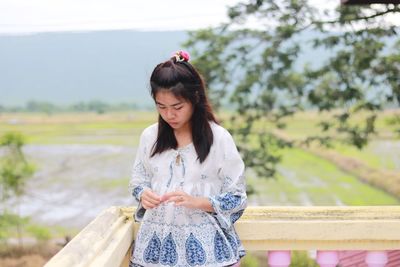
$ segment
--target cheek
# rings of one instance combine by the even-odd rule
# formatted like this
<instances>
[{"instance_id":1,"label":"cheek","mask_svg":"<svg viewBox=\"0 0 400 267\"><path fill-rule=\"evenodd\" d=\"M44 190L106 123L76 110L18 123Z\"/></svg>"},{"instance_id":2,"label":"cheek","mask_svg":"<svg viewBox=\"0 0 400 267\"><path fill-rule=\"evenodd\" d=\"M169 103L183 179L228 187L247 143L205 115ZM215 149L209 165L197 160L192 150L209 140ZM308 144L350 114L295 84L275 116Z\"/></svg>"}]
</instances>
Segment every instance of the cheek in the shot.
<instances>
[{"instance_id":1,"label":"cheek","mask_svg":"<svg viewBox=\"0 0 400 267\"><path fill-rule=\"evenodd\" d=\"M158 114L165 120L165 119L166 115L165 117L165 112L161 110L158 110Z\"/></svg>"},{"instance_id":2,"label":"cheek","mask_svg":"<svg viewBox=\"0 0 400 267\"><path fill-rule=\"evenodd\" d=\"M188 119L190 119L191 118L193 114L193 110L192 109L188 109L185 114L185 118Z\"/></svg>"}]
</instances>

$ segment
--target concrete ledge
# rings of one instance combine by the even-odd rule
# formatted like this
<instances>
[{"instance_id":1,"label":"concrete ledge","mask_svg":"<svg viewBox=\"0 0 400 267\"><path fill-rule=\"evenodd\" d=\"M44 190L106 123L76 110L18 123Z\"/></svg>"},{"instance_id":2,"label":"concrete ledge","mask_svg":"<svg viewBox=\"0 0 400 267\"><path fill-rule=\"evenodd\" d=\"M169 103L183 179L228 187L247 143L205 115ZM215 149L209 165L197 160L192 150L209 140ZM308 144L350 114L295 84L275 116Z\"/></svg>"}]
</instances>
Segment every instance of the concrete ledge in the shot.
<instances>
[{"instance_id":1,"label":"concrete ledge","mask_svg":"<svg viewBox=\"0 0 400 267\"><path fill-rule=\"evenodd\" d=\"M385 250L400 249L400 206L374 206L370 207L249 207L239 221L235 224L238 233L246 249L251 250ZM75 266L82 267L97 266L114 267L125 266L129 258L129 248L137 232L139 225L133 222L132 216L135 209L131 207L111 207L103 212L77 235L74 239L47 263L45 267L67 267Z\"/></svg>"},{"instance_id":2,"label":"concrete ledge","mask_svg":"<svg viewBox=\"0 0 400 267\"><path fill-rule=\"evenodd\" d=\"M367 250L381 250L400 249L400 206L367 206L327 207L322 206L318 207L250 207L236 224L237 231L246 249L253 250Z\"/></svg>"},{"instance_id":3,"label":"concrete ledge","mask_svg":"<svg viewBox=\"0 0 400 267\"><path fill-rule=\"evenodd\" d=\"M74 266L78 267L97 266L119 266L118 262L122 262L125 256L133 238L133 221L128 219L119 207L111 207L101 213L75 237L58 253L44 266L49 267L69 267Z\"/></svg>"}]
</instances>

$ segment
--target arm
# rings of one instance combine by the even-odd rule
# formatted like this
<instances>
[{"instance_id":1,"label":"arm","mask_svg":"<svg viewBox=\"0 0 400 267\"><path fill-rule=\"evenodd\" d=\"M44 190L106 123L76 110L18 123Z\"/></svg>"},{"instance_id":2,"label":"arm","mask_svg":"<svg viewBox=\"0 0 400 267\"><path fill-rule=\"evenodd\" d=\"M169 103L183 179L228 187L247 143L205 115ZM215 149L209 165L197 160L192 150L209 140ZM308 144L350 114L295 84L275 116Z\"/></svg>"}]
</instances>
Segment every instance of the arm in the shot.
<instances>
[{"instance_id":1,"label":"arm","mask_svg":"<svg viewBox=\"0 0 400 267\"><path fill-rule=\"evenodd\" d=\"M140 221L143 217L146 210L147 209L156 207L159 203L159 199L157 202L157 197L151 190L151 182L152 174L149 167L148 163L149 147L147 143L145 130L141 135L138 149L136 154L136 158L133 166L131 175L131 179L129 183L129 188L131 193L139 203L135 213L135 220Z\"/></svg>"},{"instance_id":2,"label":"arm","mask_svg":"<svg viewBox=\"0 0 400 267\"><path fill-rule=\"evenodd\" d=\"M220 224L222 228L229 229L242 215L247 205L247 201L245 177L244 175L245 167L243 162L232 137L226 130L220 142L221 146L219 150L221 153L221 162L220 169L218 173L219 177L224 181L219 194L208 197L213 207L214 211L213 215Z\"/></svg>"}]
</instances>

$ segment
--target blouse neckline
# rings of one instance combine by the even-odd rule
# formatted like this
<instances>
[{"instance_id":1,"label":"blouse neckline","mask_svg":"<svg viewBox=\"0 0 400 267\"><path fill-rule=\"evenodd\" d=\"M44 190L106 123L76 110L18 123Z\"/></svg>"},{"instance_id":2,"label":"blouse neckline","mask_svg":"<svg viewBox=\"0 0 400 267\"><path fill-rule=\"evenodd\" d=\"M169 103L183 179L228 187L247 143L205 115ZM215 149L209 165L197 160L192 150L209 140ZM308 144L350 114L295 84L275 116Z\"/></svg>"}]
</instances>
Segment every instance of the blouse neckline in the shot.
<instances>
[{"instance_id":1,"label":"blouse neckline","mask_svg":"<svg viewBox=\"0 0 400 267\"><path fill-rule=\"evenodd\" d=\"M193 142L190 142L190 143L182 147L179 147L175 149L173 150L177 152L182 152L188 150L192 145L193 147Z\"/></svg>"}]
</instances>

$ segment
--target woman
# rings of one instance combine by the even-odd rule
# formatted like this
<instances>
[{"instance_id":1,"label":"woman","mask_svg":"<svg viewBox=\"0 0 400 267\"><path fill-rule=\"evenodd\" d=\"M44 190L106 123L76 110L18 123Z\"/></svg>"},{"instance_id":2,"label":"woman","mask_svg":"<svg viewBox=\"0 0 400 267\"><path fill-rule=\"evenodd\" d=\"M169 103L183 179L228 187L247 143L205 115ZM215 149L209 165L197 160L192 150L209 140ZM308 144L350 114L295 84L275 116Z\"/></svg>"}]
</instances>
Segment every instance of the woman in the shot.
<instances>
[{"instance_id":1,"label":"woman","mask_svg":"<svg viewBox=\"0 0 400 267\"><path fill-rule=\"evenodd\" d=\"M236 220L240 218L246 206L246 188L244 174L244 164L228 131L218 124L212 111L205 92L205 85L199 73L189 62L188 52L179 51L171 59L156 66L150 78L151 92L159 114L158 123L146 128L142 133L130 183L131 192L139 203L134 218L141 223L135 243L130 266L230 266L236 264L245 253L233 225Z\"/></svg>"}]
</instances>

